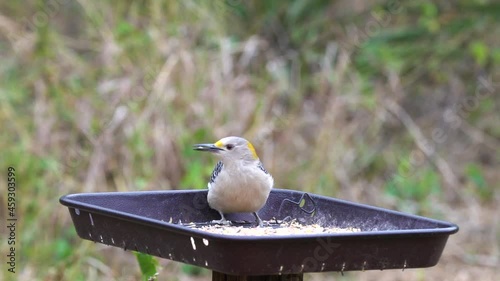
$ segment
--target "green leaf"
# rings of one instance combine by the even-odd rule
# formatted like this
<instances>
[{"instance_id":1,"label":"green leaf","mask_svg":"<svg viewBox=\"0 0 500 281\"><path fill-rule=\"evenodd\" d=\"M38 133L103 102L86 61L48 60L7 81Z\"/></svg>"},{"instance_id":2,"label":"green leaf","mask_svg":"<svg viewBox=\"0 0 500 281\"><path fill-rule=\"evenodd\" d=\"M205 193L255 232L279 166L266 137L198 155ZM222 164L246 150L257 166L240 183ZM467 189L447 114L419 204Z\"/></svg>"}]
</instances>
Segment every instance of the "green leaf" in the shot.
<instances>
[{"instance_id":1,"label":"green leaf","mask_svg":"<svg viewBox=\"0 0 500 281\"><path fill-rule=\"evenodd\" d=\"M299 204L299 207L303 208L306 202L305 199L302 199Z\"/></svg>"},{"instance_id":2,"label":"green leaf","mask_svg":"<svg viewBox=\"0 0 500 281\"><path fill-rule=\"evenodd\" d=\"M149 280L154 280L157 273L158 262L153 256L145 254L138 252L134 252L134 256L135 255L142 273L142 280L148 281Z\"/></svg>"},{"instance_id":3,"label":"green leaf","mask_svg":"<svg viewBox=\"0 0 500 281\"><path fill-rule=\"evenodd\" d=\"M204 268L192 265L186 264L182 264L181 269L185 274L192 276L199 276L203 275L206 270L204 270Z\"/></svg>"}]
</instances>

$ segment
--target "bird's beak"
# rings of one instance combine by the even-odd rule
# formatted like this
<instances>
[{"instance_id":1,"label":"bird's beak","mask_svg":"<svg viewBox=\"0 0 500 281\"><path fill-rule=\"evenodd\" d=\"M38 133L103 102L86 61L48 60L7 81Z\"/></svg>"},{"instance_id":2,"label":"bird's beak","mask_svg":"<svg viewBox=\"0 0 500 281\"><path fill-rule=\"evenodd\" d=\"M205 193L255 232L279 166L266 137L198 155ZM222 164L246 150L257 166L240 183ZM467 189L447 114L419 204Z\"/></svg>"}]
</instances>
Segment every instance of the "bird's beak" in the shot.
<instances>
[{"instance_id":1,"label":"bird's beak","mask_svg":"<svg viewBox=\"0 0 500 281\"><path fill-rule=\"evenodd\" d=\"M197 144L193 146L194 151L195 150L201 151L216 152L222 151L225 150L221 148L216 146L213 144Z\"/></svg>"}]
</instances>

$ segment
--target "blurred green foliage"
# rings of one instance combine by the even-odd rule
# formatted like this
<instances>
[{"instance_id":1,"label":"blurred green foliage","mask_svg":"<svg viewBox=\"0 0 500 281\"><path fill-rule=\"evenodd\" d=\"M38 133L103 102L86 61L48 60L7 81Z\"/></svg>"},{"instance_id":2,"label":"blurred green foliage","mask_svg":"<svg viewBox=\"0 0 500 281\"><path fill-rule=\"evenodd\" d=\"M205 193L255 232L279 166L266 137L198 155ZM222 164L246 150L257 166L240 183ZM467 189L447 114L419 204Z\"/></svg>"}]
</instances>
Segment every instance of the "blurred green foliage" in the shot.
<instances>
[{"instance_id":1,"label":"blurred green foliage","mask_svg":"<svg viewBox=\"0 0 500 281\"><path fill-rule=\"evenodd\" d=\"M183 273L188 274L186 275L194 276L209 275L209 270L199 267L187 264L182 264L181 268Z\"/></svg>"},{"instance_id":2,"label":"blurred green foliage","mask_svg":"<svg viewBox=\"0 0 500 281\"><path fill-rule=\"evenodd\" d=\"M482 170L481 167L474 163L469 163L466 167L465 173L468 179L472 184L473 190L475 195L479 196L483 200L488 201L493 197L494 189L488 186L489 184L487 183Z\"/></svg>"},{"instance_id":3,"label":"blurred green foliage","mask_svg":"<svg viewBox=\"0 0 500 281\"><path fill-rule=\"evenodd\" d=\"M156 277L158 273L157 274L158 261L153 257L149 255L138 252L134 252L134 256L135 255L139 265L142 275L142 280L146 281L155 280Z\"/></svg>"}]
</instances>

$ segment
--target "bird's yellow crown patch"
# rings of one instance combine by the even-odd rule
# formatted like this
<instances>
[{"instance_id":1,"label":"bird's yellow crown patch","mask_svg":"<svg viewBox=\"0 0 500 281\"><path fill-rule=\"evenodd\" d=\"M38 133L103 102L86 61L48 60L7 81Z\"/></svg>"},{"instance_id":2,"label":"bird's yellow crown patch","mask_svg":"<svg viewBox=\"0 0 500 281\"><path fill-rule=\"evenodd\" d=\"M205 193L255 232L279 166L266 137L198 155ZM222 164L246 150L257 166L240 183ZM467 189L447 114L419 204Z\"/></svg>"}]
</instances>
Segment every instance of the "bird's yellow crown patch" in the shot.
<instances>
[{"instance_id":1,"label":"bird's yellow crown patch","mask_svg":"<svg viewBox=\"0 0 500 281\"><path fill-rule=\"evenodd\" d=\"M248 148L252 154L252 156L255 158L253 159L258 159L258 157L255 149L253 145L249 142L247 144Z\"/></svg>"}]
</instances>

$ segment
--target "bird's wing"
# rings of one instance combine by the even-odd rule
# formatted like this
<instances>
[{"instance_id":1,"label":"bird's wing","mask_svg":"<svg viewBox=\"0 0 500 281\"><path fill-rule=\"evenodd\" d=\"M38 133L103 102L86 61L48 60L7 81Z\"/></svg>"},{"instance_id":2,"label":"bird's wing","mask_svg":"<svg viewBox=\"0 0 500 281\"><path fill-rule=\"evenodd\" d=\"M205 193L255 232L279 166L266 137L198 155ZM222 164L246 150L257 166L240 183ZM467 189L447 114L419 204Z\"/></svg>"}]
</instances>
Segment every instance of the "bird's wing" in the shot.
<instances>
[{"instance_id":1,"label":"bird's wing","mask_svg":"<svg viewBox=\"0 0 500 281\"><path fill-rule=\"evenodd\" d=\"M219 161L216 165L212 173L208 186L210 189L211 184L214 183L214 182L218 175L221 171L223 167L223 162L221 161Z\"/></svg>"},{"instance_id":2,"label":"bird's wing","mask_svg":"<svg viewBox=\"0 0 500 281\"><path fill-rule=\"evenodd\" d=\"M264 167L262 163L262 162L259 161L257 165L259 169L266 173L266 174L270 174L269 173Z\"/></svg>"}]
</instances>

